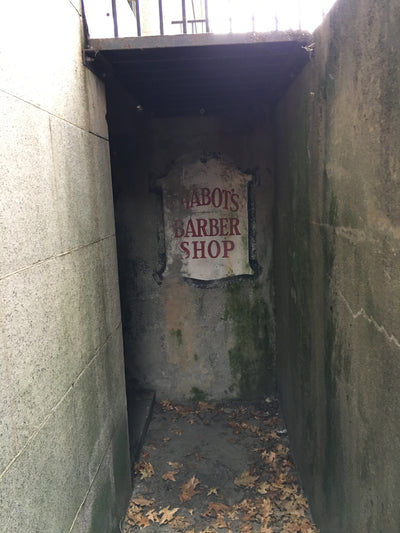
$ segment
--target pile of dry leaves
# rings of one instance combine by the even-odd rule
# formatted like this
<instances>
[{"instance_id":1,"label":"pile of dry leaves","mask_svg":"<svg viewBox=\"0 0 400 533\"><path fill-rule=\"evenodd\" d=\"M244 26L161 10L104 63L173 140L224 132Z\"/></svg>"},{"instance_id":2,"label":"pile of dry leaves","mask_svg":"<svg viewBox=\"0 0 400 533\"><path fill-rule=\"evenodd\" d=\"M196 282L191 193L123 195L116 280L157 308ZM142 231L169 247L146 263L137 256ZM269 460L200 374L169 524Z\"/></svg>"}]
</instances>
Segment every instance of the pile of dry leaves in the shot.
<instances>
[{"instance_id":1,"label":"pile of dry leaves","mask_svg":"<svg viewBox=\"0 0 400 533\"><path fill-rule=\"evenodd\" d=\"M290 454L286 432L275 400L268 400L267 406L252 404L243 405L233 404L214 404L199 402L196 406L176 405L164 399L157 407L155 417L159 417L166 427L166 433L159 432L157 438L146 447L141 459L135 466L135 489L125 518L124 533L131 533L145 528L149 532L159 530L193 533L237 532L244 533L256 532L265 533L317 533L318 530L311 520L307 502L301 491ZM175 459L177 447L172 445L172 440L184 437L185 427L198 425L201 436L201 426L216 426L224 435L221 446L230 441L249 447L251 443L251 462L238 465L239 473L222 486L210 486L208 478L193 472L193 461L205 460L200 451L192 454L185 449L180 460L171 460L166 455L173 452ZM216 466L208 459L209 469ZM192 470L185 468L185 460L188 462Z\"/></svg>"}]
</instances>

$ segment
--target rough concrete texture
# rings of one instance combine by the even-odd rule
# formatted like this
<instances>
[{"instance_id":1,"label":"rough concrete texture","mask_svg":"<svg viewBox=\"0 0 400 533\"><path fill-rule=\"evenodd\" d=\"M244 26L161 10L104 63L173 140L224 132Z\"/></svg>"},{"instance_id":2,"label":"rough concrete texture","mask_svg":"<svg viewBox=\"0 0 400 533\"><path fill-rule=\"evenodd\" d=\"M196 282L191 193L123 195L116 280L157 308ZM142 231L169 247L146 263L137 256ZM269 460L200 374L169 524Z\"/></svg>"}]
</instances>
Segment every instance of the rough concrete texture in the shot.
<instances>
[{"instance_id":1,"label":"rough concrete texture","mask_svg":"<svg viewBox=\"0 0 400 533\"><path fill-rule=\"evenodd\" d=\"M400 459L400 400L397 392L400 385L399 341L400 285L399 253L400 99L400 56L398 42L400 7L398 1L344 0L339 2L316 35L315 52L311 61L280 103L276 116L278 135L276 266L278 373L283 406L297 462L310 498L314 517L323 533L349 532L394 533L399 530L400 514L397 496L400 488L398 466Z\"/></svg>"},{"instance_id":2,"label":"rough concrete texture","mask_svg":"<svg viewBox=\"0 0 400 533\"><path fill-rule=\"evenodd\" d=\"M142 530L146 533L195 532L199 533L234 532L252 532L269 533L296 532L318 533L310 519L308 506L300 488L288 445L288 435L278 411L278 401L268 397L268 402L248 402L238 401L213 404L206 402L177 405L163 399L160 404L156 404L141 458L135 464L135 478L134 489L125 520L124 533L132 533Z\"/></svg>"},{"instance_id":3,"label":"rough concrete texture","mask_svg":"<svg viewBox=\"0 0 400 533\"><path fill-rule=\"evenodd\" d=\"M240 397L247 398L261 397L274 389L274 329L270 273L272 258L272 211L273 189L272 183L273 147L268 110L256 109L247 113L215 116L196 116L145 120L132 110L129 116L127 104L120 110L117 106L123 99L110 93L109 100L113 171L125 349L128 371L146 387L174 399L187 399ZM257 273L255 277L216 282L204 286L183 279L181 275L170 273L160 281L156 275L164 263L162 195L156 190L157 179L164 177L180 157L189 156L199 160L202 154L220 157L231 161L242 172L253 175L254 185L250 188L251 204L250 216L253 225L252 254Z\"/></svg>"},{"instance_id":4,"label":"rough concrete texture","mask_svg":"<svg viewBox=\"0 0 400 533\"><path fill-rule=\"evenodd\" d=\"M81 65L81 21L79 1L46 1L38 5L28 1L3 3L0 7L0 47L1 51L0 82L0 229L2 248L0 263L0 373L2 377L0 392L0 513L3 531L61 532L65 531L107 533L117 531L130 489L122 338L117 275L115 234L108 149L104 87Z\"/></svg>"}]
</instances>

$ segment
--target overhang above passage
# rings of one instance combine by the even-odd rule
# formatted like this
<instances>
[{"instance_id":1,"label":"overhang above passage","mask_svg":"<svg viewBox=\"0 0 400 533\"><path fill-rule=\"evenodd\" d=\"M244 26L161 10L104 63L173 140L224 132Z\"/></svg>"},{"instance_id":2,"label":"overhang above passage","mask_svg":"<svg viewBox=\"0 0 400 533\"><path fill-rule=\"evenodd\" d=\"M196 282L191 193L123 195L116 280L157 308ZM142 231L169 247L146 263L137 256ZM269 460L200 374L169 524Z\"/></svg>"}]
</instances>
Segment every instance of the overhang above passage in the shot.
<instances>
[{"instance_id":1,"label":"overhang above passage","mask_svg":"<svg viewBox=\"0 0 400 533\"><path fill-rule=\"evenodd\" d=\"M114 76L130 91L145 110L158 116L217 112L241 108L252 108L256 106L273 105L280 97L309 59L310 34L302 32L272 32L268 33L234 34L223 35L209 34L101 39L89 40L85 55L88 66L100 76Z\"/></svg>"}]
</instances>

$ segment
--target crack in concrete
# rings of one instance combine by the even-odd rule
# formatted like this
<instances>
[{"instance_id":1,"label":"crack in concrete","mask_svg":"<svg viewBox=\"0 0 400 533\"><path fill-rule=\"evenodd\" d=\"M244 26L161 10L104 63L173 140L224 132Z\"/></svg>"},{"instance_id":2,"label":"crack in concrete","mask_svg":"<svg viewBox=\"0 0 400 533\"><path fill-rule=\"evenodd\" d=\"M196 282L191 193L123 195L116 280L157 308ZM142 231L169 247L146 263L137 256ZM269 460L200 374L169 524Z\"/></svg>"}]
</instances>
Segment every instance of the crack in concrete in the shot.
<instances>
[{"instance_id":1,"label":"crack in concrete","mask_svg":"<svg viewBox=\"0 0 400 533\"><path fill-rule=\"evenodd\" d=\"M9 278L20 273L49 262L56 259L69 255L88 247L93 245L98 244L112 237L115 237L115 233L111 233L94 241L80 245L62 252L57 253L51 256L38 260L35 262L27 265L16 270L6 274L0 278L0 283Z\"/></svg>"},{"instance_id":2,"label":"crack in concrete","mask_svg":"<svg viewBox=\"0 0 400 533\"><path fill-rule=\"evenodd\" d=\"M356 312L353 311L349 303L341 291L338 291L338 294L344 303L354 320L357 320L360 316L366 320L371 324L372 324L377 331L384 335L387 341L393 344L400 349L400 342L394 335L389 333L383 325L378 324L372 316L368 315L366 311L362 308Z\"/></svg>"},{"instance_id":3,"label":"crack in concrete","mask_svg":"<svg viewBox=\"0 0 400 533\"><path fill-rule=\"evenodd\" d=\"M5 94L30 106L48 115L66 123L73 127L77 128L86 134L93 135L104 141L109 142L108 138L94 132L89 129L69 120L68 119L49 110L36 103L2 88L0 88L0 93Z\"/></svg>"},{"instance_id":4,"label":"crack in concrete","mask_svg":"<svg viewBox=\"0 0 400 533\"><path fill-rule=\"evenodd\" d=\"M379 241L367 235L364 230L360 230L356 228L343 226L334 226L327 223L324 223L313 221L312 224L321 227L329 229L335 232L335 234L348 240L353 243L366 242L374 243L378 243Z\"/></svg>"}]
</instances>

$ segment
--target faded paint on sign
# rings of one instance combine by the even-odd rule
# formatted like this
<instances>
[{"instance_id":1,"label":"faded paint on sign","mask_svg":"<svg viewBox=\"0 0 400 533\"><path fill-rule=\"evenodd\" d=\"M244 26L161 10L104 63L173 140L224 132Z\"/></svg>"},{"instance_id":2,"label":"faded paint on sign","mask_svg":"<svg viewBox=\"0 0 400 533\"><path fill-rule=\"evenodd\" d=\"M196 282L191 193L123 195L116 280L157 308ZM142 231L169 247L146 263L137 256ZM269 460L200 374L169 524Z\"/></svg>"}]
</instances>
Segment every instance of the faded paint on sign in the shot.
<instances>
[{"instance_id":1,"label":"faded paint on sign","mask_svg":"<svg viewBox=\"0 0 400 533\"><path fill-rule=\"evenodd\" d=\"M165 274L179 273L184 277L204 281L221 279L241 275L252 275L253 271L249 263L248 214L248 186L251 176L243 173L228 163L215 158L204 162L198 160L194 163L177 165L160 183L163 193L165 239L167 260Z\"/></svg>"}]
</instances>

